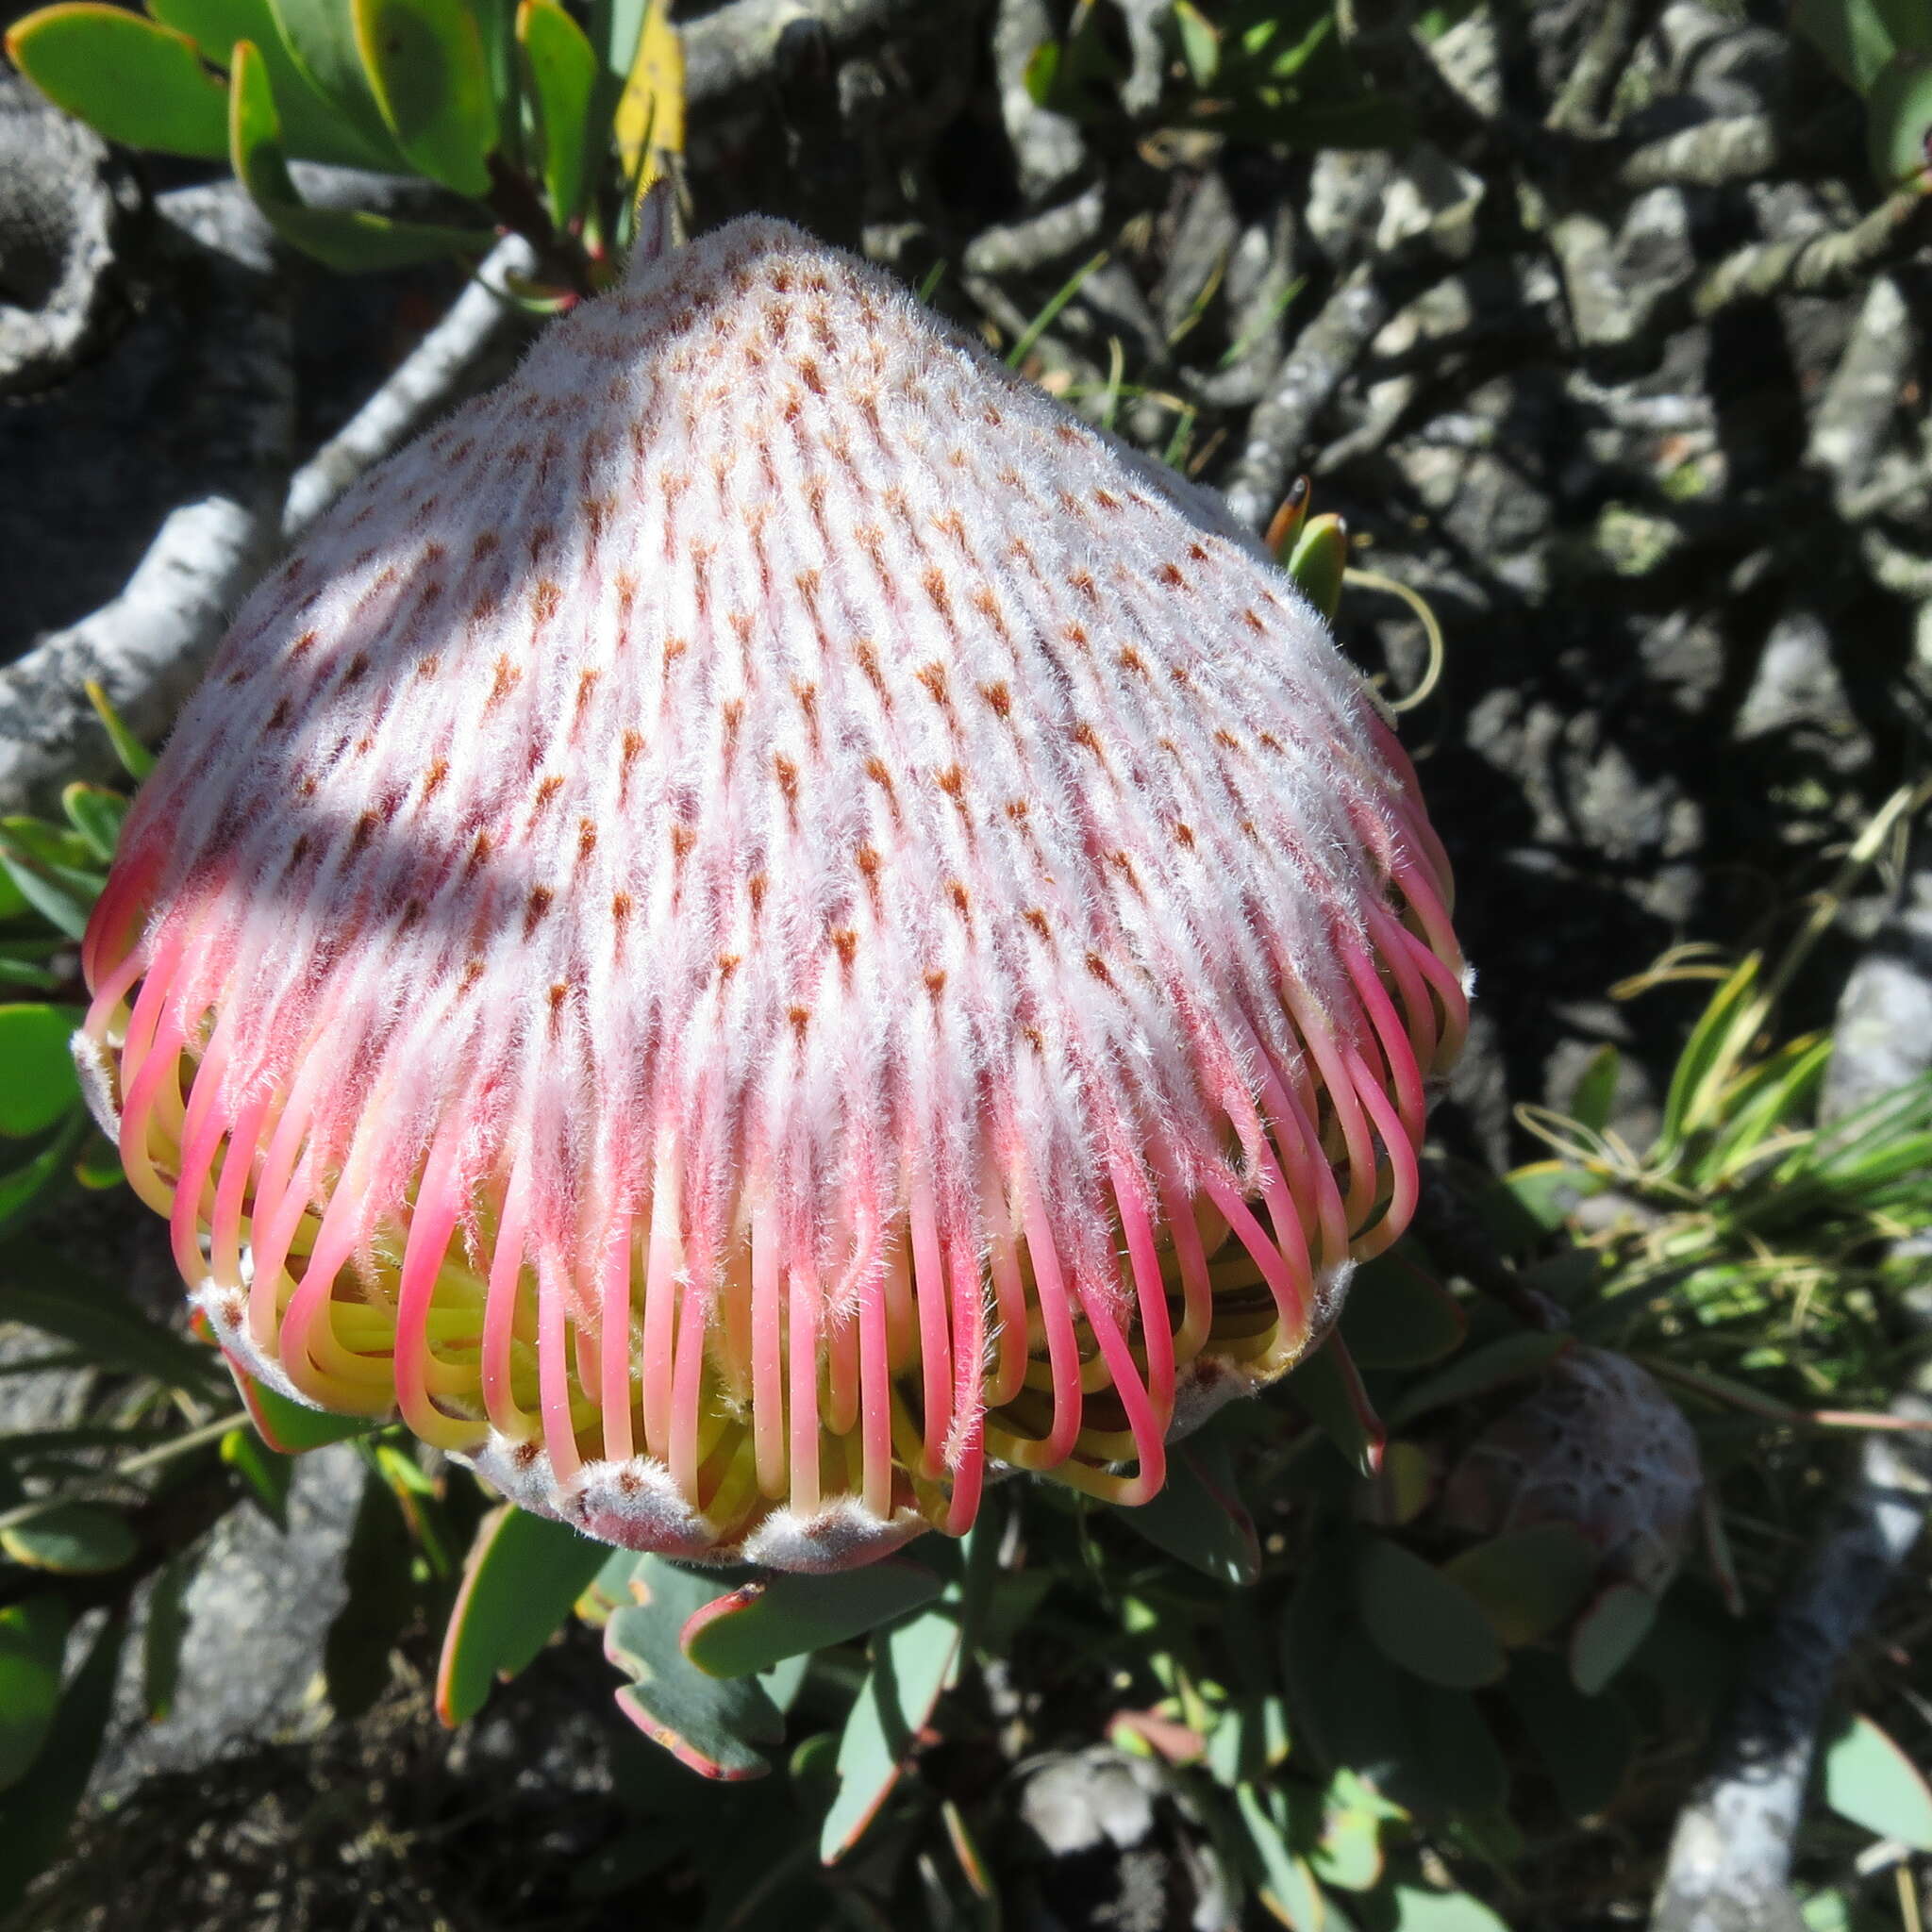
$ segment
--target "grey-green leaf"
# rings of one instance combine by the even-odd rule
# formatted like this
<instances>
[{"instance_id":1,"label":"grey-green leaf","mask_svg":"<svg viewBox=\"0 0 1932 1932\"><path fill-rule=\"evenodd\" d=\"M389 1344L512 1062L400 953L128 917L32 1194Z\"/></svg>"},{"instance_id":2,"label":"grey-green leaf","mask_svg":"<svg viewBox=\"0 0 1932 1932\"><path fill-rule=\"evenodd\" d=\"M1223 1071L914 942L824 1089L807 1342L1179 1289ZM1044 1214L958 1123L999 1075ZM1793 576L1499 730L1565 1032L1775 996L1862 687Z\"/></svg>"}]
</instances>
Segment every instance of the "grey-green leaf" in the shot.
<instances>
[{"instance_id":1,"label":"grey-green leaf","mask_svg":"<svg viewBox=\"0 0 1932 1932\"><path fill-rule=\"evenodd\" d=\"M683 1654L679 1636L691 1615L718 1594L718 1586L660 1558L645 1557L632 1570L633 1588L641 1584L650 1601L614 1610L606 1627L606 1655L634 1681L618 1694L619 1705L644 1733L701 1775L728 1782L762 1776L771 1769L767 1749L783 1741L784 1719L756 1678L716 1679L698 1670Z\"/></svg>"},{"instance_id":2,"label":"grey-green leaf","mask_svg":"<svg viewBox=\"0 0 1932 1932\"><path fill-rule=\"evenodd\" d=\"M1366 1631L1387 1658L1426 1681L1452 1689L1471 1689L1497 1681L1507 1669L1503 1649L1481 1607L1464 1589L1411 1551L1384 1538L1367 1539L1357 1557L1355 1577L1357 1601Z\"/></svg>"},{"instance_id":3,"label":"grey-green leaf","mask_svg":"<svg viewBox=\"0 0 1932 1932\"><path fill-rule=\"evenodd\" d=\"M959 1641L959 1622L952 1605L941 1603L876 1635L872 1643L873 1664L844 1726L838 1757L839 1790L824 1821L820 1840L823 1861L833 1864L856 1844L895 1784L919 1733L927 1722L942 1690Z\"/></svg>"},{"instance_id":4,"label":"grey-green leaf","mask_svg":"<svg viewBox=\"0 0 1932 1932\"><path fill-rule=\"evenodd\" d=\"M34 1595L0 1610L0 1791L15 1785L29 1769L42 1746L58 1705L61 1668L70 1619L63 1598L56 1594Z\"/></svg>"},{"instance_id":5,"label":"grey-green leaf","mask_svg":"<svg viewBox=\"0 0 1932 1932\"><path fill-rule=\"evenodd\" d=\"M680 1641L685 1656L703 1672L721 1678L753 1675L789 1658L860 1636L939 1597L945 1579L919 1564L889 1558L855 1569L823 1575L775 1574L718 1596L703 1606L685 1623Z\"/></svg>"},{"instance_id":6,"label":"grey-green leaf","mask_svg":"<svg viewBox=\"0 0 1932 1932\"><path fill-rule=\"evenodd\" d=\"M1579 1620L1573 1632L1570 1646L1571 1672L1575 1687L1587 1696L1596 1695L1609 1683L1640 1644L1655 1618L1657 1600L1633 1583L1615 1583L1603 1591Z\"/></svg>"},{"instance_id":7,"label":"grey-green leaf","mask_svg":"<svg viewBox=\"0 0 1932 1932\"><path fill-rule=\"evenodd\" d=\"M1825 1745L1821 1765L1824 1801L1838 1814L1881 1837L1896 1840L1923 1853L1932 1853L1932 1792L1924 1774L1890 1736L1862 1713L1844 1722Z\"/></svg>"}]
</instances>

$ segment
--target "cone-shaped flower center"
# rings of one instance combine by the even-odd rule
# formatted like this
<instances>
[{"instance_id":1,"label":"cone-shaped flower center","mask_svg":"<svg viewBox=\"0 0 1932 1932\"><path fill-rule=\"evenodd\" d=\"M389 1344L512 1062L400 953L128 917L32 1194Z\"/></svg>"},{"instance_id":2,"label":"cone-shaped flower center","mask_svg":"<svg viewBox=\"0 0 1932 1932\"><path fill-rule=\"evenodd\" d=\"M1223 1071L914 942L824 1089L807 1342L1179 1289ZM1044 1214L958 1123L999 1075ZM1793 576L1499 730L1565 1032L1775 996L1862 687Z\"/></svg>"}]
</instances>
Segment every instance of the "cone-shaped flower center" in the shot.
<instances>
[{"instance_id":1,"label":"cone-shaped flower center","mask_svg":"<svg viewBox=\"0 0 1932 1932\"><path fill-rule=\"evenodd\" d=\"M177 1260L225 1348L254 1371L323 1407L401 1416L517 1496L624 1544L810 1566L853 1559L924 1524L968 1524L991 1457L1132 1501L1158 1488L1170 1425L1292 1363L1327 1324L1352 1261L1393 1239L1411 1209L1425 1072L1454 1057L1466 1016L1443 865L1403 757L1304 601L1208 497L1083 425L867 269L776 224L742 221L660 262L553 327L515 377L361 482L246 607L140 802L88 941L91 1041L134 1186L172 1220Z\"/></svg>"}]
</instances>

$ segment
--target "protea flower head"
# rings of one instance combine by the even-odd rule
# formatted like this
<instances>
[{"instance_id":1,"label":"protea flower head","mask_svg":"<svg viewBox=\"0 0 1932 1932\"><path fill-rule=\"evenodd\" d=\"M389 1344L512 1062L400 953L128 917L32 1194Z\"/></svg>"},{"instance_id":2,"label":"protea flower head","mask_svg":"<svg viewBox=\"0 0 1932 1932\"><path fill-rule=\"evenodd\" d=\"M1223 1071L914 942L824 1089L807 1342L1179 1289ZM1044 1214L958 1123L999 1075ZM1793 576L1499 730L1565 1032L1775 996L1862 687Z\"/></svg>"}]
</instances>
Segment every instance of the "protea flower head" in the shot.
<instances>
[{"instance_id":1,"label":"protea flower head","mask_svg":"<svg viewBox=\"0 0 1932 1932\"><path fill-rule=\"evenodd\" d=\"M1596 1550L1600 1572L1660 1594L1678 1567L1694 1527L1705 1481L1697 1439L1688 1420L1652 1375L1625 1355L1574 1344L1558 1355L1535 1390L1493 1421L1466 1450L1448 1477L1437 1513L1444 1524L1488 1536L1553 1523L1572 1526Z\"/></svg>"},{"instance_id":2,"label":"protea flower head","mask_svg":"<svg viewBox=\"0 0 1932 1932\"><path fill-rule=\"evenodd\" d=\"M960 1532L974 1517L988 1463L1041 1470L1122 1502L1157 1491L1170 1428L1291 1365L1331 1320L1353 1259L1386 1246L1411 1212L1426 1074L1457 1052L1466 1014L1445 865L1403 755L1307 605L1212 498L1080 423L865 266L774 222L748 219L658 258L553 326L513 377L362 480L246 605L136 807L84 955L94 998L80 1046L139 1193L171 1218L177 1262L225 1349L255 1374L315 1406L401 1419L521 1501L626 1546L809 1568L860 1560L929 1524Z\"/></svg>"}]
</instances>

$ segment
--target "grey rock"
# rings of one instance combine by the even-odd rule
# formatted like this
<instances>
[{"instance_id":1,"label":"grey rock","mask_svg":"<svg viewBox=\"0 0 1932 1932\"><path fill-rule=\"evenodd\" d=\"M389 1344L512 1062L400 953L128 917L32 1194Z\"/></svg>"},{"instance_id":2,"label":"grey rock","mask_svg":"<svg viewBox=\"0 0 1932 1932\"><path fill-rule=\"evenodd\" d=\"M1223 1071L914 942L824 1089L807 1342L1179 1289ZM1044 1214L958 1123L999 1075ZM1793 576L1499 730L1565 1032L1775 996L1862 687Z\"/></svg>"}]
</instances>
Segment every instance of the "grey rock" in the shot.
<instances>
[{"instance_id":1,"label":"grey rock","mask_svg":"<svg viewBox=\"0 0 1932 1932\"><path fill-rule=\"evenodd\" d=\"M1462 1056L1447 1076L1446 1098L1457 1109L1475 1153L1495 1172L1504 1172L1511 1165L1512 1105L1496 1011L1483 1003L1484 977L1479 960L1475 967L1476 1002L1472 1007L1468 1038Z\"/></svg>"},{"instance_id":2,"label":"grey rock","mask_svg":"<svg viewBox=\"0 0 1932 1932\"><path fill-rule=\"evenodd\" d=\"M252 513L280 499L293 430L294 404L289 317L279 291L259 272L164 220L157 224L143 267L153 296L107 354L75 371L54 391L17 399L0 414L0 557L7 560L9 597L0 633L0 664L16 658L38 636L72 624L117 597L172 512L219 497ZM35 719L0 705L0 738L34 735Z\"/></svg>"},{"instance_id":3,"label":"grey rock","mask_svg":"<svg viewBox=\"0 0 1932 1932\"><path fill-rule=\"evenodd\" d=\"M1227 307L1228 363L1211 373L1185 372L1190 387L1203 400L1216 406L1243 407L1258 400L1282 359L1291 301L1297 281L1301 228L1292 200L1283 195L1263 220L1251 221L1242 228L1227 258L1224 290Z\"/></svg>"},{"instance_id":4,"label":"grey rock","mask_svg":"<svg viewBox=\"0 0 1932 1932\"><path fill-rule=\"evenodd\" d=\"M1664 85L1692 94L1710 111L1720 114L1755 114L1775 105L1782 91L1788 42L1783 36L1696 0L1675 0L1660 13L1657 35L1663 56Z\"/></svg>"},{"instance_id":5,"label":"grey rock","mask_svg":"<svg viewBox=\"0 0 1932 1932\"><path fill-rule=\"evenodd\" d=\"M1041 1759L1019 1772L1015 1802L1020 1844L1030 1853L1016 1899L1018 1924L1029 1932L1223 1932L1234 1924L1232 1905L1214 1855L1179 1783L1160 1764L1097 1744L1081 1752Z\"/></svg>"},{"instance_id":6,"label":"grey rock","mask_svg":"<svg viewBox=\"0 0 1932 1932\"><path fill-rule=\"evenodd\" d=\"M158 217L192 244L258 275L267 276L275 271L277 239L259 208L238 181L231 179L167 191L155 198Z\"/></svg>"},{"instance_id":7,"label":"grey rock","mask_svg":"<svg viewBox=\"0 0 1932 1932\"><path fill-rule=\"evenodd\" d=\"M28 392L57 381L100 346L115 320L125 313L127 294L121 257L142 200L130 172L88 127L53 108L21 76L0 69L0 394Z\"/></svg>"},{"instance_id":8,"label":"grey rock","mask_svg":"<svg viewBox=\"0 0 1932 1932\"><path fill-rule=\"evenodd\" d=\"M968 275L993 276L1029 272L1066 260L1083 251L1091 250L1101 235L1105 215L1105 196L1096 183L1070 200L1021 221L982 231L965 249L961 261Z\"/></svg>"},{"instance_id":9,"label":"grey rock","mask_svg":"<svg viewBox=\"0 0 1932 1932\"><path fill-rule=\"evenodd\" d=\"M1241 228L1224 175L1216 167L1202 175L1189 194L1175 225L1164 265L1153 294L1154 307L1164 330L1170 334L1180 328L1220 274L1232 271L1233 258L1241 250L1257 249L1264 260L1267 253L1266 231Z\"/></svg>"},{"instance_id":10,"label":"grey rock","mask_svg":"<svg viewBox=\"0 0 1932 1932\"><path fill-rule=\"evenodd\" d=\"M1824 739L1835 754L1831 762L1840 770L1855 768L1868 759L1872 750L1852 710L1834 657L1834 639L1822 618L1813 611L1797 610L1781 617L1771 628L1754 677L1734 722L1733 735L1740 743L1767 736L1803 731Z\"/></svg>"},{"instance_id":11,"label":"grey rock","mask_svg":"<svg viewBox=\"0 0 1932 1932\"><path fill-rule=\"evenodd\" d=\"M1390 157L1377 152L1358 153L1324 148L1312 162L1304 217L1307 235L1317 250L1331 262L1339 263L1354 251L1362 236L1377 219L1394 172Z\"/></svg>"},{"instance_id":12,"label":"grey rock","mask_svg":"<svg viewBox=\"0 0 1932 1932\"><path fill-rule=\"evenodd\" d=\"M1025 70L1035 51L1055 34L1054 17L1042 0L1001 0L993 27L992 53L999 84L999 106L1025 199L1029 205L1041 205L1077 175L1086 164L1086 143L1076 125L1069 118L1039 107L1025 87Z\"/></svg>"},{"instance_id":13,"label":"grey rock","mask_svg":"<svg viewBox=\"0 0 1932 1932\"><path fill-rule=\"evenodd\" d=\"M1504 103L1500 40L1494 14L1490 7L1482 5L1431 42L1422 42L1424 51L1451 90L1485 121L1500 116Z\"/></svg>"},{"instance_id":14,"label":"grey rock","mask_svg":"<svg viewBox=\"0 0 1932 1932\"><path fill-rule=\"evenodd\" d=\"M36 1361L55 1352L59 1345L40 1331L13 1323L0 1323L0 1368L9 1372L0 1375L0 1437L73 1426L85 1420L88 1400L95 1380L94 1373L87 1368L29 1370L16 1365Z\"/></svg>"},{"instance_id":15,"label":"grey rock","mask_svg":"<svg viewBox=\"0 0 1932 1932\"><path fill-rule=\"evenodd\" d=\"M1139 115L1154 109L1159 99L1169 58L1164 31L1171 8L1168 0L1117 0L1128 30L1131 70L1122 88L1122 103L1129 114Z\"/></svg>"},{"instance_id":16,"label":"grey rock","mask_svg":"<svg viewBox=\"0 0 1932 1932\"><path fill-rule=\"evenodd\" d=\"M1561 294L1558 281L1547 263L1487 257L1443 278L1401 310L1379 332L1371 347L1374 365L1424 362L1501 336L1550 332L1554 308Z\"/></svg>"},{"instance_id":17,"label":"grey rock","mask_svg":"<svg viewBox=\"0 0 1932 1932\"><path fill-rule=\"evenodd\" d=\"M1020 1815L1051 1855L1062 1857L1109 1843L1119 1850L1128 1850L1144 1842L1153 1834L1158 1782L1149 1761L1108 1751L1092 1751L1047 1763L1027 1781L1020 1800Z\"/></svg>"},{"instance_id":18,"label":"grey rock","mask_svg":"<svg viewBox=\"0 0 1932 1932\"><path fill-rule=\"evenodd\" d=\"M1376 215L1374 242L1376 253L1390 253L1405 241L1423 234L1432 227L1470 219L1484 191L1481 176L1451 160L1430 142L1417 142L1404 154L1384 193Z\"/></svg>"},{"instance_id":19,"label":"grey rock","mask_svg":"<svg viewBox=\"0 0 1932 1932\"><path fill-rule=\"evenodd\" d=\"M1835 1051L1827 1072L1824 1110L1828 1118L1840 1118L1922 1074L1932 1058L1932 858L1921 836L1918 862L1907 872L1897 906L1882 924L1849 978L1840 999L1835 1032Z\"/></svg>"},{"instance_id":20,"label":"grey rock","mask_svg":"<svg viewBox=\"0 0 1932 1932\"><path fill-rule=\"evenodd\" d=\"M286 1535L251 1505L232 1510L215 1526L186 1593L187 1629L181 1652L179 1687L171 1715L157 1724L146 1721L140 1708L140 1645L131 1643L117 1700L117 1721L94 1778L94 1794L111 1797L156 1772L197 1770L247 1746L315 1735L328 1720L320 1682L328 1626L346 1603L345 1557L365 1471L347 1445L332 1445L297 1458L289 1495Z\"/></svg>"},{"instance_id":21,"label":"grey rock","mask_svg":"<svg viewBox=\"0 0 1932 1932\"><path fill-rule=\"evenodd\" d=\"M1587 349L1621 349L1646 334L1662 304L1690 278L1696 267L1685 192L1677 187L1657 187L1635 198L1615 233L1597 216L1579 210L1557 219L1550 234L1562 269L1566 292L1578 341Z\"/></svg>"},{"instance_id":22,"label":"grey rock","mask_svg":"<svg viewBox=\"0 0 1932 1932\"><path fill-rule=\"evenodd\" d=\"M1871 284L1844 350L1834 370L1811 425L1807 458L1831 474L1841 507L1869 479L1896 412L1919 349L1920 336L1910 307L1894 276L1880 275Z\"/></svg>"}]
</instances>

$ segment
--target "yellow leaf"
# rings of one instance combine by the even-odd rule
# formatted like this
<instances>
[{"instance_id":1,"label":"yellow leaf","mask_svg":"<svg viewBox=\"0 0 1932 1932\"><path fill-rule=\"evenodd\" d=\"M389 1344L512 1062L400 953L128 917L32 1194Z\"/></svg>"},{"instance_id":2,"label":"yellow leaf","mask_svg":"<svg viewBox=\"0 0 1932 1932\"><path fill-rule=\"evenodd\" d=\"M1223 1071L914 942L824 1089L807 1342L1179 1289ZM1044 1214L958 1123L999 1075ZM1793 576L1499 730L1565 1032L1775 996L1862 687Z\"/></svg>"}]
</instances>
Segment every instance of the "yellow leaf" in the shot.
<instances>
[{"instance_id":1,"label":"yellow leaf","mask_svg":"<svg viewBox=\"0 0 1932 1932\"><path fill-rule=\"evenodd\" d=\"M627 175L636 181L636 192L641 197L661 172L660 157L683 152L685 83L681 40L668 19L666 0L652 0L640 36L637 51L615 117L615 133Z\"/></svg>"}]
</instances>

